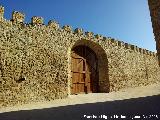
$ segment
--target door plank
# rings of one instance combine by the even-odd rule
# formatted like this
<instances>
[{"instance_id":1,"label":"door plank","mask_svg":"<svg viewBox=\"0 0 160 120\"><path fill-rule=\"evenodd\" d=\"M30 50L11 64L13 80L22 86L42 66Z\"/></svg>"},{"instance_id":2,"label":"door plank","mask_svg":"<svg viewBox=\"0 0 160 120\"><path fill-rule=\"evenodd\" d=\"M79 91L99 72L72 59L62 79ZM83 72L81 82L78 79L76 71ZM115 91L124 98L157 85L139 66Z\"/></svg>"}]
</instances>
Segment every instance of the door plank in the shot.
<instances>
[{"instance_id":1,"label":"door plank","mask_svg":"<svg viewBox=\"0 0 160 120\"><path fill-rule=\"evenodd\" d=\"M85 46L77 46L79 47L75 47L72 51L71 58L72 59L71 61L72 83L72 94L78 93L82 93L97 92L98 82L97 66L98 64L96 55L92 50Z\"/></svg>"}]
</instances>

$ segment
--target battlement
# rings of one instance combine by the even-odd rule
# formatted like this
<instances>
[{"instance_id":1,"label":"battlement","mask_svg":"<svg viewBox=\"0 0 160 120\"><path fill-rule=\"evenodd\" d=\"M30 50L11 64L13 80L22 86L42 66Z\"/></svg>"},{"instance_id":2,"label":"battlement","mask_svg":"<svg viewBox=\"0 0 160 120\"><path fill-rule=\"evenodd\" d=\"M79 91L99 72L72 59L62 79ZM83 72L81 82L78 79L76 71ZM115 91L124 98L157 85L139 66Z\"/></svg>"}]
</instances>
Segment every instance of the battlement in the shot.
<instances>
[{"instance_id":1,"label":"battlement","mask_svg":"<svg viewBox=\"0 0 160 120\"><path fill-rule=\"evenodd\" d=\"M12 14L12 19L10 19L14 22L19 23L23 23L25 18L25 15L24 14L17 11L14 11Z\"/></svg>"},{"instance_id":2,"label":"battlement","mask_svg":"<svg viewBox=\"0 0 160 120\"><path fill-rule=\"evenodd\" d=\"M76 28L74 31L76 34L83 35L83 29L81 28Z\"/></svg>"},{"instance_id":3,"label":"battlement","mask_svg":"<svg viewBox=\"0 0 160 120\"><path fill-rule=\"evenodd\" d=\"M51 19L48 23L48 27L50 27L52 29L58 30L59 28L59 24L56 22L52 20Z\"/></svg>"},{"instance_id":4,"label":"battlement","mask_svg":"<svg viewBox=\"0 0 160 120\"><path fill-rule=\"evenodd\" d=\"M31 24L36 25L42 25L43 23L43 18L42 17L34 16L31 18Z\"/></svg>"},{"instance_id":5,"label":"battlement","mask_svg":"<svg viewBox=\"0 0 160 120\"><path fill-rule=\"evenodd\" d=\"M57 30L62 29L68 33L74 34L84 37L84 39L93 40L91 39L97 40L101 40L110 42L109 43L109 45L120 47L122 47L126 49L128 49L135 52L139 52L139 53L152 56L157 57L156 53L142 48L139 48L138 46L127 43L125 43L122 41L117 40L113 38L103 36L99 34L96 34L96 35L92 32L88 32L88 31L86 32L82 30L84 29L80 28L76 28L75 30L72 30L72 27L68 25L64 25L61 29L59 23L53 20L50 20L47 25L45 25L47 28ZM8 21L15 24L13 25L20 24L18 23L24 24L25 27L28 23L26 23L25 22L25 14L17 11L15 11L12 13L12 17L10 21ZM31 23L29 23L32 26L33 24L33 28L35 26L39 26L44 25L44 21L43 17L33 16L31 19ZM5 10L3 6L0 6L0 21L5 21L3 22L7 21L4 19L4 10Z\"/></svg>"},{"instance_id":6,"label":"battlement","mask_svg":"<svg viewBox=\"0 0 160 120\"><path fill-rule=\"evenodd\" d=\"M2 20L4 16L4 7L2 6L0 6L0 20Z\"/></svg>"}]
</instances>

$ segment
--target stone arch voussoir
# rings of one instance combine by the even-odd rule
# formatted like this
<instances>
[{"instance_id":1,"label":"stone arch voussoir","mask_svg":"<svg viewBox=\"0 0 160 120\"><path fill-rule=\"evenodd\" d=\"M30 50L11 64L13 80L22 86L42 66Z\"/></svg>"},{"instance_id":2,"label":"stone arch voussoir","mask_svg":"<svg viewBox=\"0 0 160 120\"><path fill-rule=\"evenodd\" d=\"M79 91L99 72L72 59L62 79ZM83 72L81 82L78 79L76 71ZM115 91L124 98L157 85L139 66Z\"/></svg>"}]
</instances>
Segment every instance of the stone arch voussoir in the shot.
<instances>
[{"instance_id":1,"label":"stone arch voussoir","mask_svg":"<svg viewBox=\"0 0 160 120\"><path fill-rule=\"evenodd\" d=\"M71 57L71 51L74 47L79 46L86 46L90 48L90 49L94 51L98 59L98 63L99 77L99 92L101 92L108 93L110 90L109 76L108 71L108 62L107 55L105 51L101 46L100 44L93 41L87 40L79 40L71 44L70 50L68 51L70 51L68 55L70 59ZM71 71L71 63L69 58L69 71ZM69 78L71 78L71 74L70 73L72 72L69 72ZM70 86L70 83L69 84Z\"/></svg>"}]
</instances>

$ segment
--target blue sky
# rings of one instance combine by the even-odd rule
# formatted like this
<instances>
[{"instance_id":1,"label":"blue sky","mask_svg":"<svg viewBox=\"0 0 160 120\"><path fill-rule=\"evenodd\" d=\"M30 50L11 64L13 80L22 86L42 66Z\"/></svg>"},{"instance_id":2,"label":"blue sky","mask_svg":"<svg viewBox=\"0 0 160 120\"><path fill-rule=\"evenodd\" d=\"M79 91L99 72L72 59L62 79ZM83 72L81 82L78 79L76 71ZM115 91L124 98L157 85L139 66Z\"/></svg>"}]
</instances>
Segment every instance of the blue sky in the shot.
<instances>
[{"instance_id":1,"label":"blue sky","mask_svg":"<svg viewBox=\"0 0 160 120\"><path fill-rule=\"evenodd\" d=\"M26 17L24 22L30 22L32 16L40 16L44 18L45 25L50 20L54 20L58 22L61 26L66 25L70 25L73 29L77 28L82 28L86 31L91 31L97 34L102 34L103 36L115 38L128 43L136 45L142 48L145 48L152 51L156 51L156 47L153 33L150 15L147 0L1 0L0 3L2 5L5 7L5 18L10 20L12 11L19 11L25 13Z\"/></svg>"}]
</instances>

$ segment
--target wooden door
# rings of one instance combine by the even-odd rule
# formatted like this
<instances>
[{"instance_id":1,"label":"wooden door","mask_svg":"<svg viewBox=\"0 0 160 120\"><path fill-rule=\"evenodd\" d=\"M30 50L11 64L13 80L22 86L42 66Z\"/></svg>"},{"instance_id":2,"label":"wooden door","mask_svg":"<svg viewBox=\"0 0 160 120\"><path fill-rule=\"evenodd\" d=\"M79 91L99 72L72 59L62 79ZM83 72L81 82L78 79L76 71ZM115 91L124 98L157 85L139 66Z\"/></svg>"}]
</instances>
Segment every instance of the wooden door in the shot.
<instances>
[{"instance_id":1,"label":"wooden door","mask_svg":"<svg viewBox=\"0 0 160 120\"><path fill-rule=\"evenodd\" d=\"M98 73L97 68L98 64L96 55L89 47L85 46L76 46L72 51L71 58L72 56L72 71L71 69L72 75L71 92L72 94L85 93L94 92L98 92Z\"/></svg>"}]
</instances>

